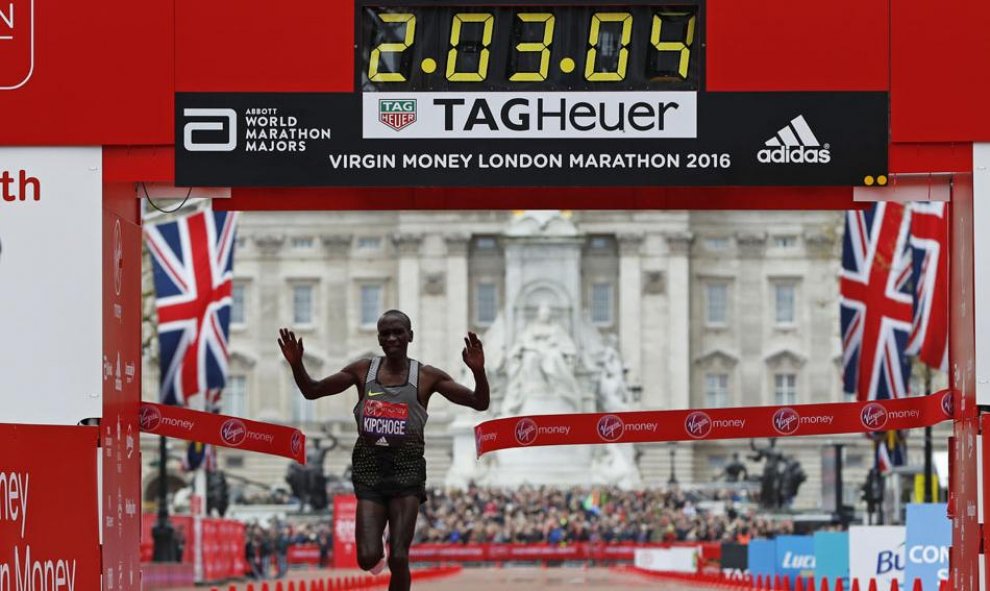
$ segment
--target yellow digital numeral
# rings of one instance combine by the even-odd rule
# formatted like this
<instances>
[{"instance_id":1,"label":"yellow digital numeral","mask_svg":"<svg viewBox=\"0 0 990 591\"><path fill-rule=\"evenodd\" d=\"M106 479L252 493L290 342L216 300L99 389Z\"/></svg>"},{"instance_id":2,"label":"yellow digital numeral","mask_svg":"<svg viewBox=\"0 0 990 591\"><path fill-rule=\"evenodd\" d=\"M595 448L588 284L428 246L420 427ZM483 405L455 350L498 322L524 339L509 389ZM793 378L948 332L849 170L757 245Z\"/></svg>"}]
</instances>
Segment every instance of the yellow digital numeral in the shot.
<instances>
[{"instance_id":1,"label":"yellow digital numeral","mask_svg":"<svg viewBox=\"0 0 990 591\"><path fill-rule=\"evenodd\" d=\"M628 58L628 51L627 46L630 41L633 21L632 14L625 12L616 12L612 13L605 12L593 14L588 42L590 46L586 57L585 78L589 81L621 81L625 78ZM600 38L600 32L601 24L607 22L622 22L621 37L621 45L617 68L615 72L595 72L595 66Z\"/></svg>"},{"instance_id":2,"label":"yellow digital numeral","mask_svg":"<svg viewBox=\"0 0 990 591\"><path fill-rule=\"evenodd\" d=\"M686 16L691 13L661 13L654 16L651 37L651 44L660 52L667 52L672 51L679 52L678 73L685 80L688 76L689 62L692 42L694 38L696 15L692 15L688 21L685 37L683 41L661 41L661 31L663 23L663 17L677 17Z\"/></svg>"},{"instance_id":3,"label":"yellow digital numeral","mask_svg":"<svg viewBox=\"0 0 990 591\"><path fill-rule=\"evenodd\" d=\"M385 23L406 23L403 42L391 43L381 43L371 51L368 76L370 81L377 82L404 82L407 78L400 72L379 72L379 65L382 53L402 53L411 46L414 40L416 19L414 14L408 13L382 13L377 16Z\"/></svg>"},{"instance_id":4,"label":"yellow digital numeral","mask_svg":"<svg viewBox=\"0 0 990 591\"><path fill-rule=\"evenodd\" d=\"M450 39L451 48L448 53L446 71L447 80L455 82L479 82L486 79L490 52L488 48L492 38L494 22L494 16L489 13L457 13L453 18ZM479 57L478 70L474 72L456 72L456 63L461 32L463 23L483 23L482 46Z\"/></svg>"},{"instance_id":5,"label":"yellow digital numeral","mask_svg":"<svg viewBox=\"0 0 990 591\"><path fill-rule=\"evenodd\" d=\"M523 13L516 16L523 22L544 22L543 42L522 42L517 44L515 48L518 52L541 52L541 58L538 72L518 72L511 75L509 81L545 81L548 74L551 53L549 47L552 43L555 19L551 13Z\"/></svg>"}]
</instances>

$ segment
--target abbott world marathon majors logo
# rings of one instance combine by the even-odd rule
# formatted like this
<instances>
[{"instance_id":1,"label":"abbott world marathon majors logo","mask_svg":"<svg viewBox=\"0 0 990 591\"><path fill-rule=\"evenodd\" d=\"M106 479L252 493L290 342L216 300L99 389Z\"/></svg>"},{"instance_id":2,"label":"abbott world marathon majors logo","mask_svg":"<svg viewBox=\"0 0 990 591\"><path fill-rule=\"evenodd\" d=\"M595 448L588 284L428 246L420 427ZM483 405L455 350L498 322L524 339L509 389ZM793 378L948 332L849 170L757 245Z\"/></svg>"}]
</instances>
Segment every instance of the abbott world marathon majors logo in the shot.
<instances>
[{"instance_id":1,"label":"abbott world marathon majors logo","mask_svg":"<svg viewBox=\"0 0 990 591\"><path fill-rule=\"evenodd\" d=\"M331 128L307 126L298 115L292 114L280 107L259 106L243 109L243 117L233 108L183 108L182 115L186 121L183 126L183 148L190 152L232 152L238 149L240 139L243 134L242 151L269 153L302 152L307 151L307 141L330 140L332 136Z\"/></svg>"},{"instance_id":2,"label":"abbott world marathon majors logo","mask_svg":"<svg viewBox=\"0 0 990 591\"><path fill-rule=\"evenodd\" d=\"M797 164L820 165L828 164L831 160L830 147L828 143L822 144L811 128L803 115L799 115L791 120L788 124L778 130L775 135L764 142L766 147L758 151L757 158L760 163L767 164Z\"/></svg>"}]
</instances>

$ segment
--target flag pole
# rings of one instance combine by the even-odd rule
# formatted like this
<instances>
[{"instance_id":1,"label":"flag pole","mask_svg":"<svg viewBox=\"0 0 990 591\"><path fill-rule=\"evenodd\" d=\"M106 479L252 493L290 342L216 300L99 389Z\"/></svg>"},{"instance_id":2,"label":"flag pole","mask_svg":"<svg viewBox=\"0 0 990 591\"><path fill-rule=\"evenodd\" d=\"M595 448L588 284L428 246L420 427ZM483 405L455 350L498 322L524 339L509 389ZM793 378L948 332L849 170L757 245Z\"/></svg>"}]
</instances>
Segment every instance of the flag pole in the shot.
<instances>
[{"instance_id":1,"label":"flag pole","mask_svg":"<svg viewBox=\"0 0 990 591\"><path fill-rule=\"evenodd\" d=\"M153 541L153 562L177 562L174 530L169 521L167 502L167 441L165 436L160 436L159 448L160 452L159 467L158 514L157 522L152 531Z\"/></svg>"},{"instance_id":2,"label":"flag pole","mask_svg":"<svg viewBox=\"0 0 990 591\"><path fill-rule=\"evenodd\" d=\"M924 429L924 485L923 502L928 503L934 502L932 491L932 475L933 461L932 438L932 427L927 425ZM926 395L930 395L932 391L932 382L931 369L926 363L924 366L925 388Z\"/></svg>"}]
</instances>

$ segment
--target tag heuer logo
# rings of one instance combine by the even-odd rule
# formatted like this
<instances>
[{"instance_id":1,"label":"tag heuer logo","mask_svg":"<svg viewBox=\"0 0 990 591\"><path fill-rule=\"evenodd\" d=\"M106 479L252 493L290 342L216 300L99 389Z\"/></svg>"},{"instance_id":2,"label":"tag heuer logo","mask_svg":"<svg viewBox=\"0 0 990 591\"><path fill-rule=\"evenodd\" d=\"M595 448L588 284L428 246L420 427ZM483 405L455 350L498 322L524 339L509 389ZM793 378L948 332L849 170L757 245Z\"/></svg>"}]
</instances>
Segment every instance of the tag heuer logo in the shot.
<instances>
[{"instance_id":1,"label":"tag heuer logo","mask_svg":"<svg viewBox=\"0 0 990 591\"><path fill-rule=\"evenodd\" d=\"M417 103L416 99L379 99L379 121L385 125L397 131L398 131L410 125L416 121Z\"/></svg>"}]
</instances>

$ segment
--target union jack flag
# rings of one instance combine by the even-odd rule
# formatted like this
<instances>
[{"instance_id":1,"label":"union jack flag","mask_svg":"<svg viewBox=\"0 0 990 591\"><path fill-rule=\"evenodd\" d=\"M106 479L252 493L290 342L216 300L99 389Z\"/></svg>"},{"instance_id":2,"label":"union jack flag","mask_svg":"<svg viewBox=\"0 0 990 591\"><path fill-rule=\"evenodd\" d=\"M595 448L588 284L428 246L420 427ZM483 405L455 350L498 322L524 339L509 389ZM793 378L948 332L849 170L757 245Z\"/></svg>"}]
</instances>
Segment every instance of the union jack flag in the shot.
<instances>
[{"instance_id":1,"label":"union jack flag","mask_svg":"<svg viewBox=\"0 0 990 591\"><path fill-rule=\"evenodd\" d=\"M190 397L200 394L206 395L206 409L212 409L216 406L228 372L228 341L231 299L234 240L236 217L235 213L204 211L170 222L147 226L145 231L147 244L152 257L157 302L161 377L161 401L166 404L187 405Z\"/></svg>"},{"instance_id":2,"label":"union jack flag","mask_svg":"<svg viewBox=\"0 0 990 591\"><path fill-rule=\"evenodd\" d=\"M912 251L912 262L915 291L913 324L907 351L929 366L944 371L948 369L948 259L946 203L917 202L911 204L911 229L910 244Z\"/></svg>"},{"instance_id":3,"label":"union jack flag","mask_svg":"<svg viewBox=\"0 0 990 591\"><path fill-rule=\"evenodd\" d=\"M906 464L907 454L906 438L904 432L900 430L893 430L874 434L875 448L875 465L879 471L883 474L890 472L893 467Z\"/></svg>"},{"instance_id":4,"label":"union jack flag","mask_svg":"<svg viewBox=\"0 0 990 591\"><path fill-rule=\"evenodd\" d=\"M910 362L905 352L911 330L912 316L911 260L908 245L909 213L902 204L879 202L864 210L847 212L843 242L842 267L840 275L840 316L843 351L843 373L844 391L860 400L897 398L909 395Z\"/></svg>"}]
</instances>

